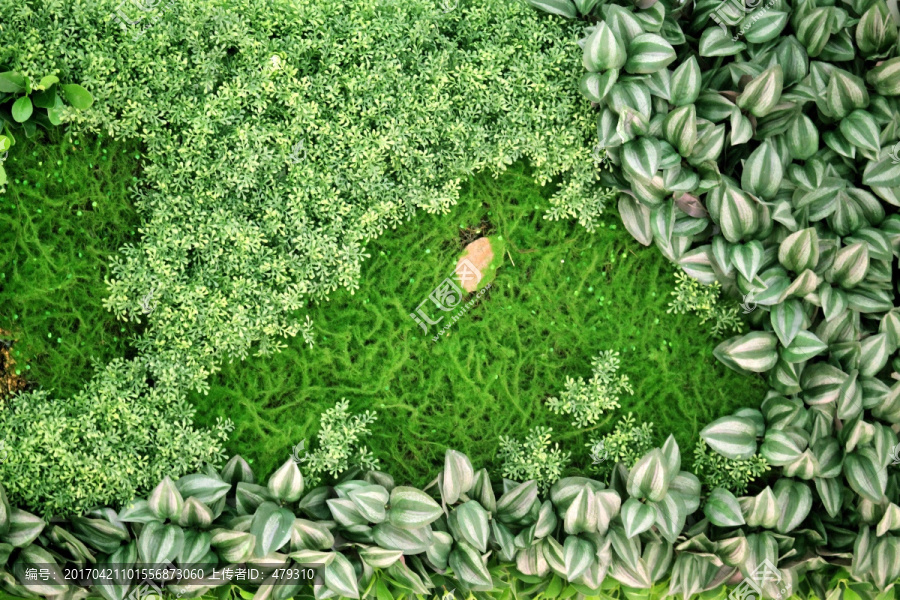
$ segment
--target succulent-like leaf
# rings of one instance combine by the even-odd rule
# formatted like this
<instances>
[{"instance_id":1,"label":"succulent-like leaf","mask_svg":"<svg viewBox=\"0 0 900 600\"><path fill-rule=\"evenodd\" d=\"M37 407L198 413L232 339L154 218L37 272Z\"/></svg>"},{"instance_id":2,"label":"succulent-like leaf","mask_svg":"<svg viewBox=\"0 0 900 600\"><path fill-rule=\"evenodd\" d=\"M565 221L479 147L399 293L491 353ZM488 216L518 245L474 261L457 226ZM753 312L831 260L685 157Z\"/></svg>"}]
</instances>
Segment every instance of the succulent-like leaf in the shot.
<instances>
[{"instance_id":1,"label":"succulent-like leaf","mask_svg":"<svg viewBox=\"0 0 900 600\"><path fill-rule=\"evenodd\" d=\"M779 261L786 269L799 273L815 267L819 260L820 253L818 235L814 228L806 228L790 235L781 242L778 255Z\"/></svg>"},{"instance_id":2,"label":"succulent-like leaf","mask_svg":"<svg viewBox=\"0 0 900 600\"><path fill-rule=\"evenodd\" d=\"M704 513L711 523L720 527L736 527L744 524L745 522L740 505L734 495L730 492L720 487L713 489L704 507Z\"/></svg>"},{"instance_id":3,"label":"succulent-like leaf","mask_svg":"<svg viewBox=\"0 0 900 600\"><path fill-rule=\"evenodd\" d=\"M714 351L714 356L726 365L738 371L742 370L754 372L764 372L773 368L777 362L778 356L776 349L778 339L770 333L755 331L722 343Z\"/></svg>"},{"instance_id":4,"label":"succulent-like leaf","mask_svg":"<svg viewBox=\"0 0 900 600\"><path fill-rule=\"evenodd\" d=\"M390 492L390 509L388 517L391 524L401 529L412 530L419 529L437 520L443 513L441 507L428 494L415 488L402 486L398 486Z\"/></svg>"},{"instance_id":5,"label":"succulent-like leaf","mask_svg":"<svg viewBox=\"0 0 900 600\"><path fill-rule=\"evenodd\" d=\"M781 66L776 64L764 71L758 76L750 81L736 100L737 105L757 117L762 117L768 114L780 102L783 86L783 72Z\"/></svg>"},{"instance_id":6,"label":"succulent-like leaf","mask_svg":"<svg viewBox=\"0 0 900 600\"><path fill-rule=\"evenodd\" d=\"M455 510L456 522L461 537L480 552L486 552L488 539L490 531L489 524L489 515L477 501L469 501L464 503Z\"/></svg>"},{"instance_id":7,"label":"succulent-like leaf","mask_svg":"<svg viewBox=\"0 0 900 600\"><path fill-rule=\"evenodd\" d=\"M667 472L667 463L660 449L653 449L636 463L629 473L627 484L628 494L636 498L646 498L653 502L661 500L666 494L668 490L668 483L675 474Z\"/></svg>"},{"instance_id":8,"label":"succulent-like leaf","mask_svg":"<svg viewBox=\"0 0 900 600\"><path fill-rule=\"evenodd\" d=\"M624 66L626 72L634 74L643 74L654 73L665 68L675 60L676 54L671 44L658 34L652 33L642 33L630 41L627 50L627 59Z\"/></svg>"},{"instance_id":9,"label":"succulent-like leaf","mask_svg":"<svg viewBox=\"0 0 900 600\"><path fill-rule=\"evenodd\" d=\"M604 21L601 21L594 32L585 41L583 56L584 67L590 72L600 72L615 69L620 69L625 65L627 58L626 51L619 39L607 25Z\"/></svg>"},{"instance_id":10,"label":"succulent-like leaf","mask_svg":"<svg viewBox=\"0 0 900 600\"><path fill-rule=\"evenodd\" d=\"M622 506L621 512L622 522L624 527L625 535L630 538L640 534L648 530L653 526L656 519L656 510L652 504L645 504L635 498L629 498Z\"/></svg>"}]
</instances>

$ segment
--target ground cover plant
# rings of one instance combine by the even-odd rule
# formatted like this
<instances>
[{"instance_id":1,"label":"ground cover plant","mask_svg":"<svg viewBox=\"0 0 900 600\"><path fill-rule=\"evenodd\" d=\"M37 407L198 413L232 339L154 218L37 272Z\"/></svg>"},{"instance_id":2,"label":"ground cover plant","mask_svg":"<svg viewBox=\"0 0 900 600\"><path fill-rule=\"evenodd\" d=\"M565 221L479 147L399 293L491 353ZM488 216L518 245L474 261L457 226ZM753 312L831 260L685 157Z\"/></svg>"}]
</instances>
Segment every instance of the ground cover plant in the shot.
<instances>
[{"instance_id":1,"label":"ground cover plant","mask_svg":"<svg viewBox=\"0 0 900 600\"><path fill-rule=\"evenodd\" d=\"M521 440L531 426L553 427L553 439L574 455L568 474L591 469L589 440L609 431L630 410L641 421L654 421L657 431L673 433L683 448L692 449L707 422L763 399L764 385L726 369L711 354L721 340L694 316L667 313L676 279L663 257L642 251L613 215L602 217L593 235L576 223L547 221L542 214L553 188L540 189L522 164L495 178L483 173L464 185L459 204L445 216L423 216L368 246L358 291L337 293L311 311L316 339L313 352L299 335L281 353L226 365L211 381L209 395L194 393L190 399L198 410L198 423L214 424L217 417L233 419L235 426L226 450L244 456L260 474L274 471L303 439L313 443L321 413L347 397L352 412L377 411L366 445L398 482L425 486L441 463L446 447L459 448L499 478L502 462L496 456L500 435ZM452 270L462 244L485 234L504 237L510 256L504 255L490 292L439 341L431 342L436 325L426 334L408 315ZM622 408L609 411L594 425L579 429L568 414L553 415L546 401L564 392L567 377L590 379L592 357L613 348L621 353L620 373L628 375L635 394L621 394Z\"/></svg>"},{"instance_id":2,"label":"ground cover plant","mask_svg":"<svg viewBox=\"0 0 900 600\"><path fill-rule=\"evenodd\" d=\"M21 141L10 150L6 163L12 178L6 192L0 195L0 328L7 332L18 375L39 383L42 388L64 396L76 392L92 374L95 367L127 354L127 339L135 333L134 326L116 320L99 302L106 294L105 280L109 275L109 257L125 244L137 238L138 216L132 205L130 189L140 174L137 144L94 138L78 138L58 131L39 141Z\"/></svg>"},{"instance_id":3,"label":"ground cover plant","mask_svg":"<svg viewBox=\"0 0 900 600\"><path fill-rule=\"evenodd\" d=\"M243 586L257 597L398 597L456 591L468 597L725 597L733 587L768 597L889 597L900 574L900 493L896 475L899 389L891 360L900 343L893 277L900 236L898 135L900 82L897 28L882 1L774 0L750 16L709 0L675 5L664 1L625 6L584 0L532 0L561 42L556 47L519 3L463 7L458 16L480 26L430 38L441 21L460 7L443 3L440 14L419 3L355 4L340 14L300 4L261 8L242 2L239 15L200 3L170 17L167 5L138 33L124 28L133 43L109 60L128 63L138 50L164 45L172 74L220 42L199 78L213 105L207 113L177 113L164 77L144 79L149 99L168 89L167 104L123 103L98 74L114 72L83 51L12 57L27 71L46 72L52 57L66 58L89 89L95 83L109 107L80 117L81 126L128 129L140 121L150 163L141 197L146 224L141 245L125 249L111 285L110 307L121 317L137 317L135 298L149 290L173 293L150 314L131 367L119 361L93 381L102 406L129 387L134 406L155 405L155 423L181 413L182 435L140 441L156 455L140 478L128 473L86 498L76 477L66 506L129 494L162 480L145 498L50 524L0 498L0 540L10 570L63 564L226 563L267 559L278 565L321 565L322 586ZM740 375L763 377L769 390L759 408L745 406L704 426L695 464L705 482L689 471L674 435L641 453L623 453L609 473L563 478L545 490L566 456L548 451L547 432L538 428L519 453L514 438L503 438L502 452L529 481L494 480L461 453L447 448L438 476L418 490L366 465L335 486L307 487L294 455L263 480L239 456L217 470L214 439L230 427L194 431L184 389L204 388L224 356L241 358L253 340L265 354L285 332L316 339L299 298L326 298L340 286L357 292L362 243L413 209L450 206L457 177L524 157L543 170L539 182L565 172L550 215L594 229L608 191L593 185L595 176L618 191L619 216L630 234L701 282L743 302L753 329L720 343L712 355ZM582 111L559 85L533 85L513 103L507 76L523 70L486 67L454 111L430 113L446 95L427 95L459 58L512 57L501 49L477 53L484 31L542 41L526 52L514 43L504 47L570 79L560 60L566 51L588 71L581 77ZM301 44L279 20L277 8L293 17L320 16L342 35L352 27L354 59L328 63L347 37L336 36L300 71L270 45L299 49L322 29L305 29ZM358 95L362 81L390 80L405 68L429 76L399 88L413 91L388 117ZM360 122L386 135L362 153L344 146L350 170L316 171L316 163L336 168L316 135L337 140ZM88 585L17 579L5 570L0 585L16 593L83 597ZM291 142L284 188L265 156L274 142L287 153L287 142L265 126L277 122L306 126ZM33 407L18 395L0 421L17 425L19 442L37 438ZM712 312L706 291L691 284L678 290L672 312ZM370 38L369 23L402 35L401 50L430 59L413 66L385 50L396 37ZM597 393L604 412L615 407L608 390L573 383L565 389L579 402ZM509 132L548 131L559 126L574 136L554 131L555 154L540 139L505 137ZM166 586L175 594L228 593L231 585ZM61 496L49 486L29 496L45 510ZM384 202L413 193L411 206L371 205L381 182ZM584 124L596 119L599 144L588 157ZM604 450L620 437L647 442L633 427L602 438ZM98 15L76 4L79 25L98 28ZM94 588L110 600L125 597L132 585ZM35 47L41 27L21 27L23 47ZM34 25L29 9L9 14L9 22ZM757 455L770 467L761 490L746 483L764 471ZM99 400L81 391L73 405L91 409ZM526 126L516 116L557 106ZM302 101L301 87L309 84L323 103ZM279 80L280 87L259 80L254 63ZM214 109L237 107L227 120L209 120ZM34 482L21 476L10 481L20 495ZM173 230L193 240L184 246L167 242ZM171 449L189 443L193 454L173 459ZM88 32L83 39L100 48L109 38ZM52 2L37 17L57 24ZM159 475L167 460L178 468L172 478ZM458 156L480 156L458 169ZM78 460L98 460L95 448ZM584 445L599 453L599 439ZM182 476L201 461L202 471Z\"/></svg>"}]
</instances>

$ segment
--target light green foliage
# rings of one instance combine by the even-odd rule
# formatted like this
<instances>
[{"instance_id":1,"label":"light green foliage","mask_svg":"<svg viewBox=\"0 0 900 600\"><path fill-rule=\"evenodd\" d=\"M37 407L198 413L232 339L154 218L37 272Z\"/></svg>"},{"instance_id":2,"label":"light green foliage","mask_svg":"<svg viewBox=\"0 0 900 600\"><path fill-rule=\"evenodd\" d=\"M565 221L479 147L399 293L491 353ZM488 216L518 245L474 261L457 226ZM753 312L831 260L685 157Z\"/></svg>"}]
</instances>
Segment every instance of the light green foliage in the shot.
<instances>
[{"instance_id":1,"label":"light green foliage","mask_svg":"<svg viewBox=\"0 0 900 600\"><path fill-rule=\"evenodd\" d=\"M571 453L562 451L557 443L551 441L552 427L535 427L528 432L523 442L508 436L501 436L498 457L502 463L501 472L503 477L519 482L533 480L537 482L540 490L545 491L559 479L570 461Z\"/></svg>"},{"instance_id":2,"label":"light green foliage","mask_svg":"<svg viewBox=\"0 0 900 600\"><path fill-rule=\"evenodd\" d=\"M630 412L619 420L612 432L603 436L594 438L586 445L590 450L590 454L594 468L601 473L608 474L617 463L623 463L627 468L631 468L638 459L654 447L653 434L654 426L652 422L643 422L638 426L632 413Z\"/></svg>"},{"instance_id":3,"label":"light green foliage","mask_svg":"<svg viewBox=\"0 0 900 600\"><path fill-rule=\"evenodd\" d=\"M82 391L69 400L56 399L43 391L25 392L12 397L0 414L0 425L7 452L0 466L0 476L11 498L22 505L40 507L46 516L78 513L93 509L100 498L108 498L110 503L123 504L164 477L176 477L197 470L207 462L218 463L223 457L219 450L231 429L230 421L221 421L208 429L196 430L192 425L195 409L184 396L157 387L145 391L146 371L137 361L111 361Z\"/></svg>"},{"instance_id":4,"label":"light green foliage","mask_svg":"<svg viewBox=\"0 0 900 600\"><path fill-rule=\"evenodd\" d=\"M764 475L770 468L765 458L757 454L746 460L729 459L713 451L704 441L700 440L695 447L694 452L693 472L709 490L720 487L738 495L746 493L750 484Z\"/></svg>"},{"instance_id":5,"label":"light green foliage","mask_svg":"<svg viewBox=\"0 0 900 600\"><path fill-rule=\"evenodd\" d=\"M325 474L335 478L353 467L357 467L363 470L374 470L378 468L378 459L373 456L371 451L362 441L371 433L369 427L377 418L376 413L368 410L361 414L351 415L348 400L342 399L334 407L327 410L321 415L321 426L318 435L318 447L302 456L297 456L308 485L313 486L317 485Z\"/></svg>"},{"instance_id":6,"label":"light green foliage","mask_svg":"<svg viewBox=\"0 0 900 600\"><path fill-rule=\"evenodd\" d=\"M668 312L679 314L693 313L700 317L700 322L704 324L711 321L711 333L715 336L721 336L730 332L739 333L743 330L743 323L740 317L738 306L732 301L721 299L721 285L717 282L705 285L682 271L678 271L675 276L677 281L676 288L671 294L675 298L669 303L670 308Z\"/></svg>"},{"instance_id":7,"label":"light green foliage","mask_svg":"<svg viewBox=\"0 0 900 600\"><path fill-rule=\"evenodd\" d=\"M587 381L580 377L576 379L567 377L566 386L560 397L552 397L547 400L547 406L556 414L565 414L573 416L573 425L577 427L586 427L597 423L603 413L619 407L619 396L624 393L633 394L633 389L627 375L618 373L620 366L619 352L605 351L592 359L593 376Z\"/></svg>"}]
</instances>

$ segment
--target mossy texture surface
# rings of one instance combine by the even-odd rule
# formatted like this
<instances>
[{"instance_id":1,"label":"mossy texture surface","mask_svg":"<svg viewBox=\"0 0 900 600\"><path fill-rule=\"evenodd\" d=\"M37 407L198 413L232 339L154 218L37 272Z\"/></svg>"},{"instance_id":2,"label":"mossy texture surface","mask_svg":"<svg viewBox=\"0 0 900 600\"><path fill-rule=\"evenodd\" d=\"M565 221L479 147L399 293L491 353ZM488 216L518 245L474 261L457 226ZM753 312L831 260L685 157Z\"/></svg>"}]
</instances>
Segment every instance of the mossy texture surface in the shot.
<instances>
[{"instance_id":1,"label":"mossy texture surface","mask_svg":"<svg viewBox=\"0 0 900 600\"><path fill-rule=\"evenodd\" d=\"M299 336L281 353L229 364L214 378L209 395L193 395L201 425L224 415L237 424L227 449L251 459L258 474L270 472L290 456L293 445L316 434L319 414L345 396L354 411L378 410L369 444L385 469L407 484L424 485L428 473L435 473L448 446L467 453L475 464L498 470L496 455L499 435L521 436L534 425L550 426L565 450L573 450L573 468L590 465L586 442L596 434L609 432L619 418L631 410L638 421L653 421L660 438L672 433L688 453L705 424L738 408L759 405L765 392L762 380L733 373L713 358L712 349L718 342L694 316L665 313L675 281L672 268L655 249L638 246L611 212L594 234L573 223L544 220L550 189L536 187L526 167L518 164L496 179L484 174L469 180L459 204L445 216L420 215L369 245L360 291L353 295L342 290L311 310L317 345L310 351ZM452 272L464 244L483 235L502 238L508 247L489 291L436 342L437 325L425 332L408 316ZM576 430L565 416L552 415L543 402L564 388L566 376L589 378L591 358L605 349L622 352L622 372L630 376L636 393L622 398L622 408L590 430Z\"/></svg>"},{"instance_id":2,"label":"mossy texture surface","mask_svg":"<svg viewBox=\"0 0 900 600\"><path fill-rule=\"evenodd\" d=\"M56 130L35 141L22 139L11 149L5 165L9 178L6 193L0 193L0 326L5 340L15 340L12 355L19 373L35 384L61 395L74 394L92 375L95 361L104 366L111 359L129 355L128 340L135 328L120 322L101 305L107 291L104 281L108 276L109 257L123 245L136 239L139 219L130 199L130 187L139 173L140 159L136 145L89 136L72 136Z\"/></svg>"}]
</instances>

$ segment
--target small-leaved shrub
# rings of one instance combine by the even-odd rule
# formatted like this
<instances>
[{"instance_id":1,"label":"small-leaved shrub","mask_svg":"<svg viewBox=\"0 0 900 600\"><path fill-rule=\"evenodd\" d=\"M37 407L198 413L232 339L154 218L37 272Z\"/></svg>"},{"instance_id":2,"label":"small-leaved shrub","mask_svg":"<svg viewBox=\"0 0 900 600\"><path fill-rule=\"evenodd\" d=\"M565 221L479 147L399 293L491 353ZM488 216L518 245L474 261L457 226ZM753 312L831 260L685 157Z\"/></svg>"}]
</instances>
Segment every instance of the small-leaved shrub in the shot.
<instances>
[{"instance_id":1,"label":"small-leaved shrub","mask_svg":"<svg viewBox=\"0 0 900 600\"><path fill-rule=\"evenodd\" d=\"M370 434L369 425L377 419L376 413L368 410L361 414L352 415L349 410L349 402L343 398L334 407L327 410L321 415L320 430L317 436L318 444L316 448L297 457L307 480L310 485L317 485L325 475L335 478L354 467L366 471L378 469L378 461L364 444L364 438Z\"/></svg>"},{"instance_id":2,"label":"small-leaved shrub","mask_svg":"<svg viewBox=\"0 0 900 600\"><path fill-rule=\"evenodd\" d=\"M677 281L675 290L671 293L674 298L669 304L670 308L667 312L679 314L693 313L700 317L700 323L710 322L711 333L716 336L742 332L744 327L740 317L739 310L735 303L721 298L721 285L717 282L707 285L681 271L677 271L675 276Z\"/></svg>"},{"instance_id":3,"label":"small-leaved shrub","mask_svg":"<svg viewBox=\"0 0 900 600\"><path fill-rule=\"evenodd\" d=\"M711 450L702 439L695 445L693 461L693 472L709 490L719 487L727 490L735 494L745 494L751 484L771 469L765 458L757 454L745 459L729 459Z\"/></svg>"},{"instance_id":4,"label":"small-leaved shrub","mask_svg":"<svg viewBox=\"0 0 900 600\"><path fill-rule=\"evenodd\" d=\"M501 436L498 457L502 463L501 472L503 477L516 481L535 480L540 490L545 492L561 477L564 470L570 461L571 454L560 449L559 444L551 441L552 427L535 427L528 432L523 442L508 436Z\"/></svg>"},{"instance_id":5,"label":"small-leaved shrub","mask_svg":"<svg viewBox=\"0 0 900 600\"><path fill-rule=\"evenodd\" d=\"M592 359L593 375L586 381L580 377L576 379L568 377L565 390L557 397L547 398L547 405L555 414L564 414L573 416L573 425L577 427L585 427L596 424L603 414L619 407L619 397L623 394L634 394L627 375L619 373L621 362L617 351L604 351Z\"/></svg>"}]
</instances>

